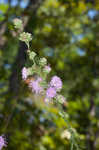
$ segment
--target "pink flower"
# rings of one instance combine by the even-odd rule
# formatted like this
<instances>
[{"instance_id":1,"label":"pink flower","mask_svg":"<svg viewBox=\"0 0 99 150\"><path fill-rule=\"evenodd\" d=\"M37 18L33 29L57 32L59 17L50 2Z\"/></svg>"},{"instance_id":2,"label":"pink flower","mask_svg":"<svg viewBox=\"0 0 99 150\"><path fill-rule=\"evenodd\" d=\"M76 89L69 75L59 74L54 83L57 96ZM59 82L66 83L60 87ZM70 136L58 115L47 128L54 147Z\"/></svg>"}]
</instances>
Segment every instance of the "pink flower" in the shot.
<instances>
[{"instance_id":1,"label":"pink flower","mask_svg":"<svg viewBox=\"0 0 99 150\"><path fill-rule=\"evenodd\" d=\"M38 78L37 80L31 80L29 84L29 87L33 90L31 91L37 93L35 94L39 94L43 91L43 87L40 86L40 82L42 81L42 78Z\"/></svg>"},{"instance_id":2,"label":"pink flower","mask_svg":"<svg viewBox=\"0 0 99 150\"><path fill-rule=\"evenodd\" d=\"M49 87L46 92L46 97L48 98L52 98L56 96L56 91L53 87Z\"/></svg>"},{"instance_id":3,"label":"pink flower","mask_svg":"<svg viewBox=\"0 0 99 150\"><path fill-rule=\"evenodd\" d=\"M4 140L3 136L0 136L0 150L2 150L2 148L7 146L5 139Z\"/></svg>"},{"instance_id":4,"label":"pink flower","mask_svg":"<svg viewBox=\"0 0 99 150\"><path fill-rule=\"evenodd\" d=\"M62 82L60 78L56 76L53 76L50 83L50 86L55 88L57 90L55 91L60 91L62 88Z\"/></svg>"},{"instance_id":5,"label":"pink flower","mask_svg":"<svg viewBox=\"0 0 99 150\"><path fill-rule=\"evenodd\" d=\"M27 68L25 67L23 67L22 72L22 79L25 80L26 80L28 75Z\"/></svg>"}]
</instances>

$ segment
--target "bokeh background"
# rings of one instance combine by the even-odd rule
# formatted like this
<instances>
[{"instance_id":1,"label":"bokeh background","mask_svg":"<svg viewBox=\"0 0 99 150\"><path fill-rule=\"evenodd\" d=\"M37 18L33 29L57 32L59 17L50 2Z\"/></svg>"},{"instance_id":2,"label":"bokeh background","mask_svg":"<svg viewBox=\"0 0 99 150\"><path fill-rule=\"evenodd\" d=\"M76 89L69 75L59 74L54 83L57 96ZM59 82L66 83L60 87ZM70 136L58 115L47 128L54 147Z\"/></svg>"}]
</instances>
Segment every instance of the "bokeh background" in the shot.
<instances>
[{"instance_id":1,"label":"bokeh background","mask_svg":"<svg viewBox=\"0 0 99 150\"><path fill-rule=\"evenodd\" d=\"M68 119L73 128L75 128L79 134L79 145L85 150L99 150L99 1L97 0L0 0L0 134L6 134L8 141L8 147L5 149L14 150L70 150L70 144L69 140L62 138L62 134L66 128L66 124L57 114L56 108L51 106L48 110L45 105L40 104L39 98L34 102L33 92L32 94L21 80L21 70L26 62L26 50L27 48L24 43L18 41L12 26L12 20L17 17L23 20L24 22L25 31L33 34L33 39L31 43L32 49L41 56L46 57L53 68L50 77L56 73L63 81L63 87L62 94L66 97L68 105L64 106L63 108L68 114Z\"/></svg>"}]
</instances>

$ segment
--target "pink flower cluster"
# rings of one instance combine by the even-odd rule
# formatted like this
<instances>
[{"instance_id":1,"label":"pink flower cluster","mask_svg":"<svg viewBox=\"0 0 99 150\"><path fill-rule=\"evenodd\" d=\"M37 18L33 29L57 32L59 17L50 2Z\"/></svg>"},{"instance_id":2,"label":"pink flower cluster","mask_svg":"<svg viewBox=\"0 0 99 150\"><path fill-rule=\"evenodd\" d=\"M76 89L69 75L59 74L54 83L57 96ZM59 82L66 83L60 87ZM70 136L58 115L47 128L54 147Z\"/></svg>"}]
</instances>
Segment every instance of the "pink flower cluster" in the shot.
<instances>
[{"instance_id":1,"label":"pink flower cluster","mask_svg":"<svg viewBox=\"0 0 99 150\"><path fill-rule=\"evenodd\" d=\"M40 94L44 93L43 94L45 93L45 101L49 101L54 98L57 97L58 93L56 92L60 92L60 91L62 88L62 83L61 79L57 76L53 76L49 84L48 83L48 87L47 90L45 86L44 88L41 84L43 81L43 79L42 78L38 76L37 79L33 80L35 79L31 79L29 83L29 86L35 94ZM25 80L28 78L28 69L24 67L22 70L22 79ZM47 67L47 64L44 68L44 72L45 72L47 73L51 71L51 69L49 65ZM58 95L58 98L61 99L63 98L59 98L59 96Z\"/></svg>"},{"instance_id":2,"label":"pink flower cluster","mask_svg":"<svg viewBox=\"0 0 99 150\"><path fill-rule=\"evenodd\" d=\"M62 89L62 82L60 78L56 76L53 76L49 84L49 87L46 92L46 96L45 100L46 102L46 99L51 99L53 98L58 94L56 93Z\"/></svg>"},{"instance_id":3,"label":"pink flower cluster","mask_svg":"<svg viewBox=\"0 0 99 150\"><path fill-rule=\"evenodd\" d=\"M41 81L42 83L42 78L39 77L35 80L31 80L29 84L29 86L32 90L32 92L36 92L34 93L39 94L43 92L43 88L40 84Z\"/></svg>"},{"instance_id":4,"label":"pink flower cluster","mask_svg":"<svg viewBox=\"0 0 99 150\"><path fill-rule=\"evenodd\" d=\"M49 87L46 92L46 98L52 98L56 96L56 91L53 87Z\"/></svg>"},{"instance_id":5,"label":"pink flower cluster","mask_svg":"<svg viewBox=\"0 0 99 150\"><path fill-rule=\"evenodd\" d=\"M62 88L62 82L60 78L56 76L53 76L50 83L50 86L55 88L56 91L60 91Z\"/></svg>"},{"instance_id":6,"label":"pink flower cluster","mask_svg":"<svg viewBox=\"0 0 99 150\"><path fill-rule=\"evenodd\" d=\"M22 79L25 80L26 80L28 76L28 72L26 67L23 67L22 72Z\"/></svg>"},{"instance_id":7,"label":"pink flower cluster","mask_svg":"<svg viewBox=\"0 0 99 150\"><path fill-rule=\"evenodd\" d=\"M2 148L7 146L7 142L6 142L4 137L2 136L0 136L0 150L2 150Z\"/></svg>"}]
</instances>

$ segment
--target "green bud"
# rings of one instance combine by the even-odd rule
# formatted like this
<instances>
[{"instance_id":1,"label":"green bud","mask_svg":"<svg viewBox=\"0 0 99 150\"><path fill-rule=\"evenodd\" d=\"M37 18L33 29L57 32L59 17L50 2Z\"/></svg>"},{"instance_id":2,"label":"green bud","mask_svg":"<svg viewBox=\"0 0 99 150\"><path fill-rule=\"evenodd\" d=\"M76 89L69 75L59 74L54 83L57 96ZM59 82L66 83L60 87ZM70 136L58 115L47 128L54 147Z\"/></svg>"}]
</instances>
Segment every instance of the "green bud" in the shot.
<instances>
[{"instance_id":1,"label":"green bud","mask_svg":"<svg viewBox=\"0 0 99 150\"><path fill-rule=\"evenodd\" d=\"M61 112L59 112L59 117L60 115L63 119L64 118L64 114Z\"/></svg>"},{"instance_id":2,"label":"green bud","mask_svg":"<svg viewBox=\"0 0 99 150\"><path fill-rule=\"evenodd\" d=\"M43 88L47 88L47 84L45 80L43 80L40 84Z\"/></svg>"},{"instance_id":3,"label":"green bud","mask_svg":"<svg viewBox=\"0 0 99 150\"><path fill-rule=\"evenodd\" d=\"M13 21L14 25L16 29L20 29L23 28L22 20L21 20L17 18L16 17Z\"/></svg>"},{"instance_id":4,"label":"green bud","mask_svg":"<svg viewBox=\"0 0 99 150\"><path fill-rule=\"evenodd\" d=\"M31 52L29 52L29 56L30 60L33 60L36 55L37 54L33 51Z\"/></svg>"},{"instance_id":5,"label":"green bud","mask_svg":"<svg viewBox=\"0 0 99 150\"><path fill-rule=\"evenodd\" d=\"M32 39L32 35L29 33L24 32L20 34L19 39L19 40L23 41L27 43L31 41Z\"/></svg>"},{"instance_id":6,"label":"green bud","mask_svg":"<svg viewBox=\"0 0 99 150\"><path fill-rule=\"evenodd\" d=\"M69 141L71 137L71 134L69 130L67 129L63 131L61 135L62 138L67 138Z\"/></svg>"},{"instance_id":7,"label":"green bud","mask_svg":"<svg viewBox=\"0 0 99 150\"><path fill-rule=\"evenodd\" d=\"M59 103L62 104L65 102L65 97L61 95L57 95L56 98Z\"/></svg>"},{"instance_id":8,"label":"green bud","mask_svg":"<svg viewBox=\"0 0 99 150\"><path fill-rule=\"evenodd\" d=\"M34 74L34 71L32 67L29 67L28 70L28 74L29 76Z\"/></svg>"},{"instance_id":9,"label":"green bud","mask_svg":"<svg viewBox=\"0 0 99 150\"><path fill-rule=\"evenodd\" d=\"M39 63L41 66L45 66L47 63L47 59L45 58L40 58Z\"/></svg>"}]
</instances>

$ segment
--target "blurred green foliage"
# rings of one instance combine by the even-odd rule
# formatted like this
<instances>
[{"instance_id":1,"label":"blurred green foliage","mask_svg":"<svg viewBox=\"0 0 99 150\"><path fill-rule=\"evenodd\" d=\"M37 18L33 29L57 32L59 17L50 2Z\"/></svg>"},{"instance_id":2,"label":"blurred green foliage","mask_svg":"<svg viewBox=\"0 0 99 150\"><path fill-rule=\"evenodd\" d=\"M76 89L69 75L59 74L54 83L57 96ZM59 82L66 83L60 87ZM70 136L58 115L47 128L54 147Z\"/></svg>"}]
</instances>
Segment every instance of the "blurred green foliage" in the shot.
<instances>
[{"instance_id":1,"label":"blurred green foliage","mask_svg":"<svg viewBox=\"0 0 99 150\"><path fill-rule=\"evenodd\" d=\"M61 150L70 149L70 144L68 140L61 137L62 134L67 127L63 119L58 115L58 111L55 106L47 106L42 103L42 99L39 97L35 97L28 89L21 80L21 70L26 61L26 48L24 44L19 42L13 29L12 23L12 19L16 17L23 19L25 28L25 30L33 34L33 40L31 44L32 49L40 55L47 58L53 69L51 75L56 74L62 78L64 84L62 93L66 96L68 103L67 107L63 106L63 108L68 114L68 118L73 128L75 128L79 134L80 143L78 144L86 150L99 150L99 4L98 0L77 0L79 1L73 0L26 0L23 2L19 0L15 6L11 6L16 0L11 0L6 3L0 3L0 132L1 134L5 133L8 137L8 147L5 149L14 150ZM25 8L22 7L28 2Z\"/></svg>"}]
</instances>

